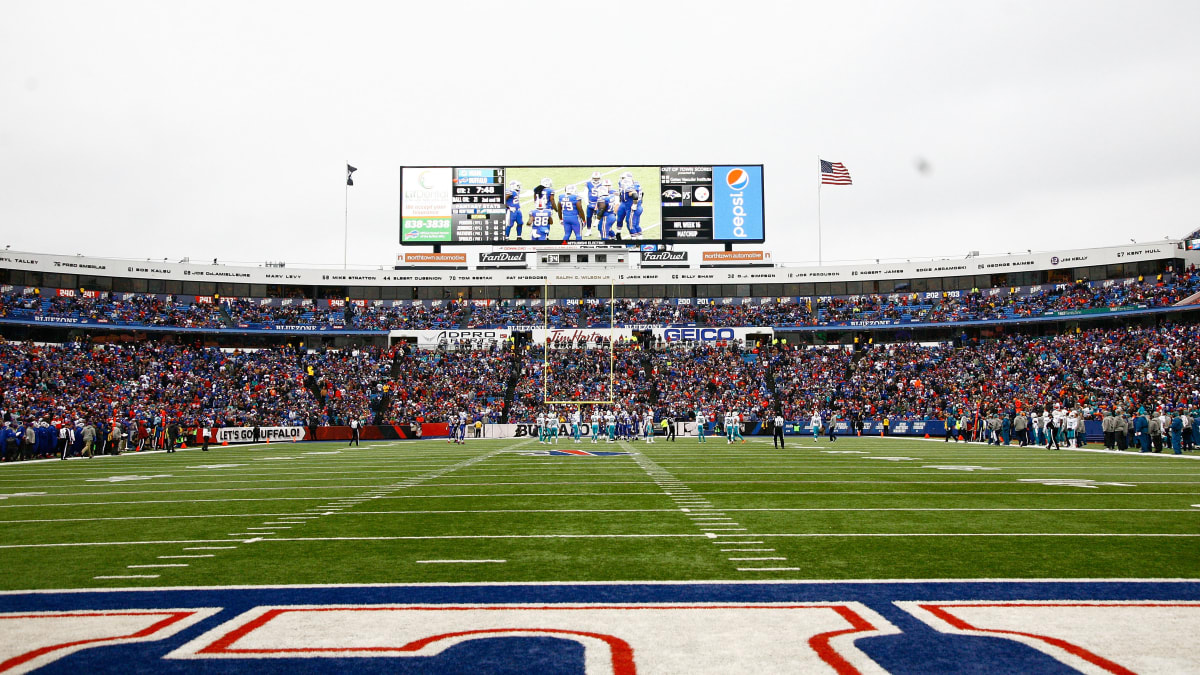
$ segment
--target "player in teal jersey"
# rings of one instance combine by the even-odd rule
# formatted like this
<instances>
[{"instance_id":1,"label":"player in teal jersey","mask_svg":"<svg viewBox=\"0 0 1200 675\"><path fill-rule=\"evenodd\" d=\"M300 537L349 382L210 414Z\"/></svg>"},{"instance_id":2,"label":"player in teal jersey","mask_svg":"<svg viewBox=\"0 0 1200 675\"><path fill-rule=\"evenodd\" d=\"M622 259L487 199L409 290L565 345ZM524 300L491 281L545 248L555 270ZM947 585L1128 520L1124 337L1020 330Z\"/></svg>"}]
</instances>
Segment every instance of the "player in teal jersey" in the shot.
<instances>
[{"instance_id":1,"label":"player in teal jersey","mask_svg":"<svg viewBox=\"0 0 1200 675\"><path fill-rule=\"evenodd\" d=\"M742 424L741 416L736 412L731 413L732 421L732 441L740 441L744 444L746 442L742 435L741 423Z\"/></svg>"}]
</instances>

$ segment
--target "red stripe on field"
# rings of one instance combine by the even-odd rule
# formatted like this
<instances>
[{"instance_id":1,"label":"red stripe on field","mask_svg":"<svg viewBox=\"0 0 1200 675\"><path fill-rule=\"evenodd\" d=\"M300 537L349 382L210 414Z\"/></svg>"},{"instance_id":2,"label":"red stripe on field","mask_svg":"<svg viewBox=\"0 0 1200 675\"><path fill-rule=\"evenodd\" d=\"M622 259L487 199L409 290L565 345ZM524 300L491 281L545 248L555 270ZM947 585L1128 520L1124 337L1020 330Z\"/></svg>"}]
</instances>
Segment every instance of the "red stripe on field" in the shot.
<instances>
[{"instance_id":1,"label":"red stripe on field","mask_svg":"<svg viewBox=\"0 0 1200 675\"><path fill-rule=\"evenodd\" d=\"M65 618L114 616L152 616L159 615L168 617L144 629L130 634L81 640L44 647L10 658L0 664L0 672L6 671L36 658L52 652L87 644L95 644L118 640L146 637L195 614L195 612L114 612L77 613L45 615L16 615L0 617L0 619Z\"/></svg>"},{"instance_id":2,"label":"red stripe on field","mask_svg":"<svg viewBox=\"0 0 1200 675\"><path fill-rule=\"evenodd\" d=\"M918 605L923 609L961 630L969 630L992 634L1017 635L1041 641L1065 651L1105 670L1118 675L1136 675L1133 671L1100 656L1084 648L1061 639L1027 632L978 628L944 610L940 605ZM1061 607L1084 606L1090 607L1109 606L1134 606L1133 604L1121 605L1109 605L1102 603L1081 603L1077 604L1057 603L1028 604L1023 603L983 603L974 605L948 605L943 607L1020 607L1026 606L1043 607ZM1179 606L1177 605L1161 605L1165 606Z\"/></svg>"},{"instance_id":3,"label":"red stripe on field","mask_svg":"<svg viewBox=\"0 0 1200 675\"><path fill-rule=\"evenodd\" d=\"M516 628L459 632L428 637L397 647L332 647L243 649L231 648L234 643L286 612L381 611L514 611L653 610L810 609L832 609L850 624L853 628L819 634L809 639L809 645L819 657L841 675L859 675L859 671L829 644L831 639L840 635L878 630L872 624L845 605L733 605L711 606L667 605L613 605L563 606L544 605L540 606L495 606L489 607L441 606L341 607L296 608L279 608L271 609L198 650L196 654L287 654L291 653L415 651L436 641L466 635L485 635L491 633L534 632L584 636L601 640L610 646L615 674L632 675L636 673L632 647L622 639L609 635L571 630L534 628Z\"/></svg>"}]
</instances>

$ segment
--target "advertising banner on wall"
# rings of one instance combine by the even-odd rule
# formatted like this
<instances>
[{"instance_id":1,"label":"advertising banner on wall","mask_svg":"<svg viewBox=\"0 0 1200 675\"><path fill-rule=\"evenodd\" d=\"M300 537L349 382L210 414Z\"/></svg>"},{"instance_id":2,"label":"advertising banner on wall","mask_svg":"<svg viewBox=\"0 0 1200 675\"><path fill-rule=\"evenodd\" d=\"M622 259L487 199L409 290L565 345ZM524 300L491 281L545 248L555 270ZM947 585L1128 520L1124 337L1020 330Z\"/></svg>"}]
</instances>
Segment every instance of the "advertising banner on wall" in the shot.
<instances>
[{"instance_id":1,"label":"advertising banner on wall","mask_svg":"<svg viewBox=\"0 0 1200 675\"><path fill-rule=\"evenodd\" d=\"M464 341L481 342L485 343L494 342L506 342L511 338L512 332L509 328L497 329L430 330L391 330L388 335L394 340L401 340L416 343L418 347L425 349L435 349L441 346L448 346Z\"/></svg>"},{"instance_id":2,"label":"advertising banner on wall","mask_svg":"<svg viewBox=\"0 0 1200 675\"><path fill-rule=\"evenodd\" d=\"M750 335L766 335L768 342L774 334L774 330L769 327L657 327L650 329L656 339L668 342L692 342L711 343L746 340Z\"/></svg>"},{"instance_id":3,"label":"advertising banner on wall","mask_svg":"<svg viewBox=\"0 0 1200 675\"><path fill-rule=\"evenodd\" d=\"M236 444L240 443L273 442L288 442L305 440L307 429L303 427L224 427L216 430L216 436L214 442L218 444L225 443Z\"/></svg>"}]
</instances>

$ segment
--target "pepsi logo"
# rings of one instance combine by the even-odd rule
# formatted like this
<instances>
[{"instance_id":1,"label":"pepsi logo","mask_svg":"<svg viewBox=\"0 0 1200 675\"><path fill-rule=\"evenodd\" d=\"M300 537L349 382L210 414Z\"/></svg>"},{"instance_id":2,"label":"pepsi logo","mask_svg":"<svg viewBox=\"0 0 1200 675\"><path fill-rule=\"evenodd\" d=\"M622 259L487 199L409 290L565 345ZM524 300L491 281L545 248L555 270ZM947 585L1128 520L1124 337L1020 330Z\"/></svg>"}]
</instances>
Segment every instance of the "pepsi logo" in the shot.
<instances>
[{"instance_id":1,"label":"pepsi logo","mask_svg":"<svg viewBox=\"0 0 1200 675\"><path fill-rule=\"evenodd\" d=\"M744 169L738 168L733 168L727 173L726 180L729 187L734 190L742 190L746 188L749 182L750 178L749 174Z\"/></svg>"}]
</instances>

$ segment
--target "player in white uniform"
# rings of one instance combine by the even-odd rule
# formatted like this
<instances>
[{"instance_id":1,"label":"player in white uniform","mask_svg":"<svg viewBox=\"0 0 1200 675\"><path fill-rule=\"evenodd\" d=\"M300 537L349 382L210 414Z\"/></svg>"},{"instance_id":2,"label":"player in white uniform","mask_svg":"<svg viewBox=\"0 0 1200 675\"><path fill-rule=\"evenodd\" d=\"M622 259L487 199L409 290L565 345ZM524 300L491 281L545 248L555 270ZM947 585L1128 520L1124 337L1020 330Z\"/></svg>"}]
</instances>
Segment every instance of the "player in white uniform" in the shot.
<instances>
[{"instance_id":1,"label":"player in white uniform","mask_svg":"<svg viewBox=\"0 0 1200 675\"><path fill-rule=\"evenodd\" d=\"M696 414L696 431L697 429L698 442L702 443L706 442L706 429L707 419L703 411L698 410Z\"/></svg>"},{"instance_id":2,"label":"player in white uniform","mask_svg":"<svg viewBox=\"0 0 1200 675\"><path fill-rule=\"evenodd\" d=\"M581 415L579 410L577 407L571 414L571 422L573 443L581 443L581 438L580 428L581 424Z\"/></svg>"},{"instance_id":3,"label":"player in white uniform","mask_svg":"<svg viewBox=\"0 0 1200 675\"><path fill-rule=\"evenodd\" d=\"M819 411L815 410L810 418L810 425L814 442L818 441L822 426L822 420Z\"/></svg>"},{"instance_id":4,"label":"player in white uniform","mask_svg":"<svg viewBox=\"0 0 1200 675\"><path fill-rule=\"evenodd\" d=\"M458 416L459 428L458 443L465 444L468 416L466 411L460 411Z\"/></svg>"},{"instance_id":5,"label":"player in white uniform","mask_svg":"<svg viewBox=\"0 0 1200 675\"><path fill-rule=\"evenodd\" d=\"M602 416L598 410L594 408L590 417L591 431L591 441L593 444L598 443L598 439L601 432L601 426Z\"/></svg>"},{"instance_id":6,"label":"player in white uniform","mask_svg":"<svg viewBox=\"0 0 1200 675\"><path fill-rule=\"evenodd\" d=\"M1059 404L1055 403L1052 418L1054 426L1057 444L1065 441L1066 414L1061 408Z\"/></svg>"},{"instance_id":7,"label":"player in white uniform","mask_svg":"<svg viewBox=\"0 0 1200 675\"><path fill-rule=\"evenodd\" d=\"M610 410L605 412L605 416L604 418L608 436L606 442L611 443L615 441L616 437L616 415Z\"/></svg>"},{"instance_id":8,"label":"player in white uniform","mask_svg":"<svg viewBox=\"0 0 1200 675\"><path fill-rule=\"evenodd\" d=\"M741 419L739 413L735 411L731 412L732 424L732 436L731 441L736 440L740 441L744 444L746 442L742 435L741 428Z\"/></svg>"},{"instance_id":9,"label":"player in white uniform","mask_svg":"<svg viewBox=\"0 0 1200 675\"><path fill-rule=\"evenodd\" d=\"M543 445L546 441L545 434L545 424L546 422L544 413L539 412L536 418L536 424L538 433L539 443Z\"/></svg>"},{"instance_id":10,"label":"player in white uniform","mask_svg":"<svg viewBox=\"0 0 1200 675\"><path fill-rule=\"evenodd\" d=\"M642 423L644 437L647 443L654 443L654 415L652 410L648 408L644 413Z\"/></svg>"}]
</instances>

